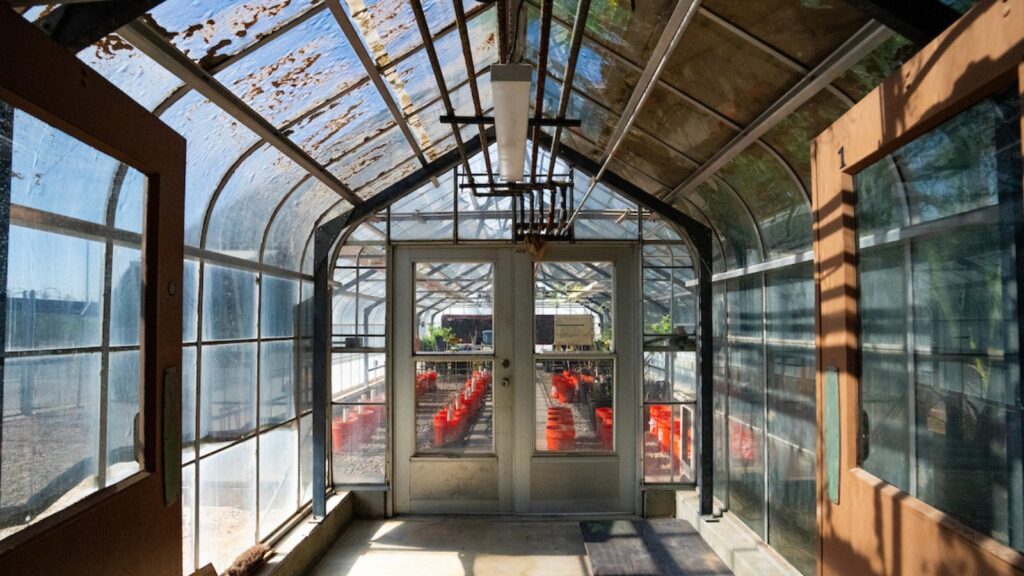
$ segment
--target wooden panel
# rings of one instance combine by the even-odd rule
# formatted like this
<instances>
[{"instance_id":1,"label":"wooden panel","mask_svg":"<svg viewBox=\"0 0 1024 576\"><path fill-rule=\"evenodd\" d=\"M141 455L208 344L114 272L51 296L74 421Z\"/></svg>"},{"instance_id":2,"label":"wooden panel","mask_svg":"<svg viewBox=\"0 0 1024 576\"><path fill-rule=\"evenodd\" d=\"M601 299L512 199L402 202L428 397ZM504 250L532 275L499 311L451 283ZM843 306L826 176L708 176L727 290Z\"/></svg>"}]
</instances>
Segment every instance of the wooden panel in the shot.
<instances>
[{"instance_id":1,"label":"wooden panel","mask_svg":"<svg viewBox=\"0 0 1024 576\"><path fill-rule=\"evenodd\" d=\"M812 143L815 274L818 304L817 332L818 362L818 520L822 546L819 574L893 575L972 574L999 575L1024 574L1024 555L970 529L935 509L856 467L859 399L856 244L852 174L966 108L1018 73L1017 68L1024 57L1024 0L983 1L849 111ZM825 366L838 367L841 434L839 504L831 504L824 489L823 372Z\"/></svg>"},{"instance_id":2,"label":"wooden panel","mask_svg":"<svg viewBox=\"0 0 1024 576\"><path fill-rule=\"evenodd\" d=\"M145 445L145 471L128 482L103 490L5 540L0 555L0 573L12 575L60 574L65 575L125 574L181 575L182 569L181 528L181 504L178 498L165 504L162 444L163 418L163 371L181 366L181 290L185 163L185 140L159 120L11 10L0 9L0 98L149 175L143 249L145 301L142 344L144 391L142 416ZM166 470L172 482L180 478L180 467ZM173 408L168 415L180 420L180 407ZM173 449L180 450L180 437Z\"/></svg>"}]
</instances>

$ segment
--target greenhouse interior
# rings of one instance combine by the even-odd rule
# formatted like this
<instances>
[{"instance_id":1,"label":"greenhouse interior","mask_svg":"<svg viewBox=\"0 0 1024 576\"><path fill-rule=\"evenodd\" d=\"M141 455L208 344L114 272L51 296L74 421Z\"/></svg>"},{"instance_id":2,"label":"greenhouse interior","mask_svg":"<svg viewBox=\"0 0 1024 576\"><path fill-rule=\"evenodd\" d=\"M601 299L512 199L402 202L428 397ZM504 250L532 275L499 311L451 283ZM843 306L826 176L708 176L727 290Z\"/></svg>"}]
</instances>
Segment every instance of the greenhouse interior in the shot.
<instances>
[{"instance_id":1,"label":"greenhouse interior","mask_svg":"<svg viewBox=\"0 0 1024 576\"><path fill-rule=\"evenodd\" d=\"M1024 317L1024 184L1021 136L1024 89L1024 0L66 0L0 0L0 471L0 574L7 576L565 575L1024 576Z\"/></svg>"}]
</instances>

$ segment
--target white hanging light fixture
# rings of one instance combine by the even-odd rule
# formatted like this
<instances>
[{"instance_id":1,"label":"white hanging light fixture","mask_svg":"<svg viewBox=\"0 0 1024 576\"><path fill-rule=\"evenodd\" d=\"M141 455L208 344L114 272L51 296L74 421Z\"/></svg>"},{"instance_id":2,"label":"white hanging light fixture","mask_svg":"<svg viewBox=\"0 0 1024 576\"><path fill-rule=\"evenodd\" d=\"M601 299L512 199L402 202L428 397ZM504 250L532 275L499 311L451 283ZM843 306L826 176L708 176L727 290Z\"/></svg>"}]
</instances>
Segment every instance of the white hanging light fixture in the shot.
<instances>
[{"instance_id":1,"label":"white hanging light fixture","mask_svg":"<svg viewBox=\"0 0 1024 576\"><path fill-rule=\"evenodd\" d=\"M493 64L490 69L495 125L495 133L498 152L500 176L502 180L517 182L523 180L524 173L529 111L529 102L533 69L530 65L514 64Z\"/></svg>"}]
</instances>

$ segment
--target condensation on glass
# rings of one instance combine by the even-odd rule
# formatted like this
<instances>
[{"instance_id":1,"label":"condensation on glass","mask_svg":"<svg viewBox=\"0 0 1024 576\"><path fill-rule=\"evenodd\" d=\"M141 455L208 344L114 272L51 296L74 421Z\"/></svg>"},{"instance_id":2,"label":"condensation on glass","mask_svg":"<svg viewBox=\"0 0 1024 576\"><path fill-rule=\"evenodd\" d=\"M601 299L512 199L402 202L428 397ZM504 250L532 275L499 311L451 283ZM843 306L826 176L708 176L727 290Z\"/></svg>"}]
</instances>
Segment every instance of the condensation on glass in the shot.
<instances>
[{"instance_id":1,"label":"condensation on glass","mask_svg":"<svg viewBox=\"0 0 1024 576\"><path fill-rule=\"evenodd\" d=\"M985 99L855 175L860 273L861 425L859 460L865 470L1003 543L1024 551L1021 471L1020 352L1017 341L1019 317L1016 309L1018 258L1013 231L1021 226L1020 96L1015 85Z\"/></svg>"}]
</instances>

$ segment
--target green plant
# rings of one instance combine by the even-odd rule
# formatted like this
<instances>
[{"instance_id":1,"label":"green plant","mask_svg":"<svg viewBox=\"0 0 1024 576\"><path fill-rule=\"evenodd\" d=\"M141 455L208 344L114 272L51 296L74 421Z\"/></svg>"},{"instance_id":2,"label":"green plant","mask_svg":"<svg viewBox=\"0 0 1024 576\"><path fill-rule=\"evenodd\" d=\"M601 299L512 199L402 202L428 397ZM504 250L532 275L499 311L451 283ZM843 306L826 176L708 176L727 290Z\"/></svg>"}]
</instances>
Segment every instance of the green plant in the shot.
<instances>
[{"instance_id":1,"label":"green plant","mask_svg":"<svg viewBox=\"0 0 1024 576\"><path fill-rule=\"evenodd\" d=\"M431 325L428 327L426 337L420 340L420 351L434 351L438 350L437 343L438 339L449 344L453 343L455 339L454 332L451 327Z\"/></svg>"},{"instance_id":2,"label":"green plant","mask_svg":"<svg viewBox=\"0 0 1024 576\"><path fill-rule=\"evenodd\" d=\"M666 313L657 322L650 325L650 334L670 334L673 328L670 315Z\"/></svg>"}]
</instances>

